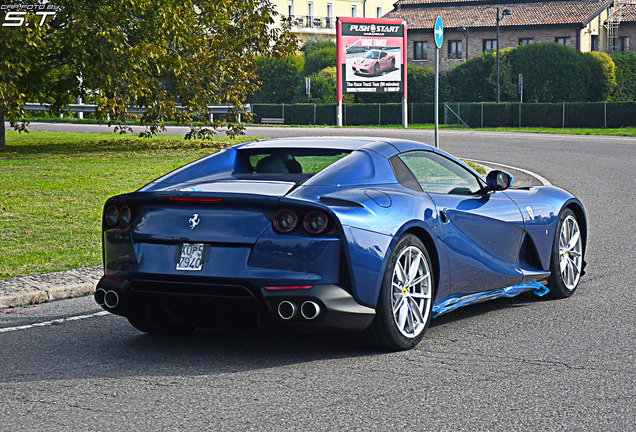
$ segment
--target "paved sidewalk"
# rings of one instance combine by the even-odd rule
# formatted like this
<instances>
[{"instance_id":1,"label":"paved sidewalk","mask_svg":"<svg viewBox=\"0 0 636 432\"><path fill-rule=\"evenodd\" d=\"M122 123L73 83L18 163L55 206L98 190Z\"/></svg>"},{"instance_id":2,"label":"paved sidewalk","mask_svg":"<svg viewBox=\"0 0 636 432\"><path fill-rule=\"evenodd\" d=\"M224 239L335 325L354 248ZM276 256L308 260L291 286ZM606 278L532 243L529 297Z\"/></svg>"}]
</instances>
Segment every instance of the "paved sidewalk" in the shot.
<instances>
[{"instance_id":1,"label":"paved sidewalk","mask_svg":"<svg viewBox=\"0 0 636 432\"><path fill-rule=\"evenodd\" d=\"M102 265L88 268L30 276L6 280L0 280L0 309L39 303L60 299L82 296L93 293L96 285L103 273Z\"/></svg>"}]
</instances>

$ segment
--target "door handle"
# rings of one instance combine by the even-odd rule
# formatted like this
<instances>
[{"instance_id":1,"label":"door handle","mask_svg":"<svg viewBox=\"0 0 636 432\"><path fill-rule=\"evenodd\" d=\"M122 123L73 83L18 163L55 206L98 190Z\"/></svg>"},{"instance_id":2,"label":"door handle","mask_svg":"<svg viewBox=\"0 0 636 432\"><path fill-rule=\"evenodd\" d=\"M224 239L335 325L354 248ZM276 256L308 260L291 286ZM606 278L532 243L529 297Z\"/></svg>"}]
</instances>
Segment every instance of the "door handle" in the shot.
<instances>
[{"instance_id":1,"label":"door handle","mask_svg":"<svg viewBox=\"0 0 636 432\"><path fill-rule=\"evenodd\" d=\"M442 223L448 223L449 221L449 219L447 215L443 211L439 211L440 218Z\"/></svg>"}]
</instances>

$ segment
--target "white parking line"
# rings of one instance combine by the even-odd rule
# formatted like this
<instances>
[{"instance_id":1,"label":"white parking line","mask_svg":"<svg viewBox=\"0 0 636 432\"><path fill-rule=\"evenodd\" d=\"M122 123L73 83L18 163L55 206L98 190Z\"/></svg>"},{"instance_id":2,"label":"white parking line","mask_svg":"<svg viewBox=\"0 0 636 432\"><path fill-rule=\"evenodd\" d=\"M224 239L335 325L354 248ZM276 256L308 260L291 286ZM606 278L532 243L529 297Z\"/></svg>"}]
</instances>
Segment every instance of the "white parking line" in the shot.
<instances>
[{"instance_id":1,"label":"white parking line","mask_svg":"<svg viewBox=\"0 0 636 432\"><path fill-rule=\"evenodd\" d=\"M0 328L0 333L4 333L21 330L25 330L37 327L41 327L50 326L56 324L61 324L67 322L76 321L101 316L110 315L110 313L106 311L101 311L93 314L75 316L47 321L30 324L26 325L16 326L12 327Z\"/></svg>"},{"instance_id":2,"label":"white parking line","mask_svg":"<svg viewBox=\"0 0 636 432\"><path fill-rule=\"evenodd\" d=\"M551 182L540 175L531 171L520 168L493 162L475 160L473 159L467 159L483 165L496 165L502 167L519 171L529 175L535 178L541 182L545 186L552 186Z\"/></svg>"}]
</instances>

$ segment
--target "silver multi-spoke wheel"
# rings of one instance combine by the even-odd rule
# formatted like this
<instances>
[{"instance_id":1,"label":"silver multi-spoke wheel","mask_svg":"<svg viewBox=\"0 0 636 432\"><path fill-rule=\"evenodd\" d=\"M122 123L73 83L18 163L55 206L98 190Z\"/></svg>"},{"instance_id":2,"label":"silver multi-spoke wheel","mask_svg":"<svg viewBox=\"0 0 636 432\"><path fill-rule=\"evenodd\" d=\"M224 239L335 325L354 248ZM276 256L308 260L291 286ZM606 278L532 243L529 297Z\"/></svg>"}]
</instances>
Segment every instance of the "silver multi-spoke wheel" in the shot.
<instances>
[{"instance_id":1,"label":"silver multi-spoke wheel","mask_svg":"<svg viewBox=\"0 0 636 432\"><path fill-rule=\"evenodd\" d=\"M582 244L581 233L577 222L574 216L568 215L562 222L559 238L559 261L560 273L563 283L568 290L574 290L578 284L582 268Z\"/></svg>"},{"instance_id":2,"label":"silver multi-spoke wheel","mask_svg":"<svg viewBox=\"0 0 636 432\"><path fill-rule=\"evenodd\" d=\"M408 233L400 237L389 255L386 269L383 276L376 308L376 315L370 326L362 334L363 340L378 348L392 350L400 350L411 349L421 341L431 318L434 295L435 280L434 270L429 252L423 242L415 234Z\"/></svg>"},{"instance_id":3,"label":"silver multi-spoke wheel","mask_svg":"<svg viewBox=\"0 0 636 432\"><path fill-rule=\"evenodd\" d=\"M399 331L408 338L414 338L424 331L428 322L432 297L430 267L421 250L415 246L407 246L399 254L393 270L392 281L392 308L393 318Z\"/></svg>"}]
</instances>

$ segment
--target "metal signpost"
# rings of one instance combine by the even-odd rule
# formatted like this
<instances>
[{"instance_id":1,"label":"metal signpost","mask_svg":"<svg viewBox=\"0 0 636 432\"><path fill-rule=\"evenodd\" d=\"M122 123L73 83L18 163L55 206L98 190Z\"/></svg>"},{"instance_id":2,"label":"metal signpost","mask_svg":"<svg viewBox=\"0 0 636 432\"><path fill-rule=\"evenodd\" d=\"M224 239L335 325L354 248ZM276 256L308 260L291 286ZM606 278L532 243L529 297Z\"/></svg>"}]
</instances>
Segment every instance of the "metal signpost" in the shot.
<instances>
[{"instance_id":1,"label":"metal signpost","mask_svg":"<svg viewBox=\"0 0 636 432\"><path fill-rule=\"evenodd\" d=\"M443 26L442 19L439 15L435 20L434 27L434 37L436 46L435 63L435 133L435 147L439 149L439 139L438 135L439 119L439 51L443 43Z\"/></svg>"}]
</instances>

